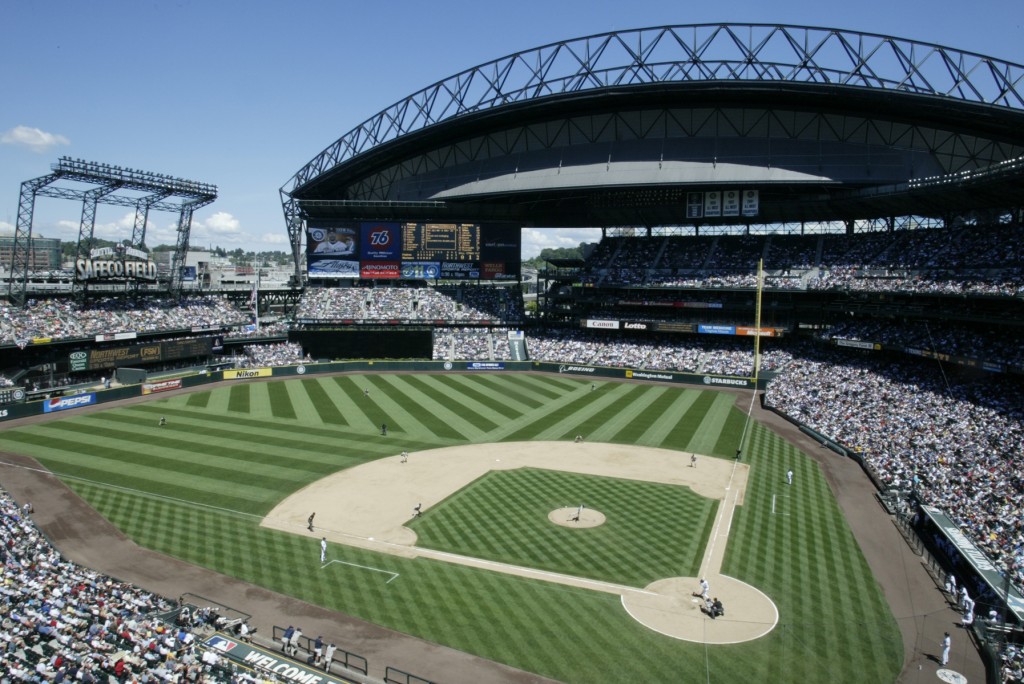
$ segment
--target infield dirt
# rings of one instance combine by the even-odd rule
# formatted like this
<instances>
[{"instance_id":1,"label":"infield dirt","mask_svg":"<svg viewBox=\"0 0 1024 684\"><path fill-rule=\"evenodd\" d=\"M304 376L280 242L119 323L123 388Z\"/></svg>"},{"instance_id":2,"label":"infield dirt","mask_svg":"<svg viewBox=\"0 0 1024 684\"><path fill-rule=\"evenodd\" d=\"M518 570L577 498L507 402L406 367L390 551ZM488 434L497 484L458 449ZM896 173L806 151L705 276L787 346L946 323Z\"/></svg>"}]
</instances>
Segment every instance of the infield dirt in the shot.
<instances>
[{"instance_id":1,"label":"infield dirt","mask_svg":"<svg viewBox=\"0 0 1024 684\"><path fill-rule=\"evenodd\" d=\"M770 632L779 618L774 602L754 587L720 573L735 506L742 505L749 468L745 463L699 456L694 467L689 454L662 449L601 443L526 442L481 444L413 452L405 463L399 454L341 471L308 485L277 505L262 522L263 526L409 558L424 557L620 595L625 610L638 621L656 631L683 640L704 643L733 643L754 639ZM416 534L405 525L414 517L417 504L425 511L490 471L514 469L528 467L685 486L702 496L721 501L701 566L701 574L711 586L711 593L727 605L726 616L713 620L701 610L705 601L693 593L699 591L699 577L665 577L642 589L416 547ZM570 522L576 508L554 509L548 517L552 524L590 526L601 524L603 512L585 508L579 524ZM315 511L314 529L308 529L308 516Z\"/></svg>"}]
</instances>

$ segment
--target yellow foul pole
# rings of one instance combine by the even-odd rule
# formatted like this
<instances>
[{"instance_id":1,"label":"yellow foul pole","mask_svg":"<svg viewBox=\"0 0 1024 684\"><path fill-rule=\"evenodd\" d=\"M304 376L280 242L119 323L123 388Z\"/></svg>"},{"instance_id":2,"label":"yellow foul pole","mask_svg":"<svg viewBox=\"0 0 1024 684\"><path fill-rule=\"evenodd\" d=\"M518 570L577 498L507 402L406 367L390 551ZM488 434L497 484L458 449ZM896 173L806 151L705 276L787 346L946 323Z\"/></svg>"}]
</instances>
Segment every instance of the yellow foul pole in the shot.
<instances>
[{"instance_id":1,"label":"yellow foul pole","mask_svg":"<svg viewBox=\"0 0 1024 684\"><path fill-rule=\"evenodd\" d=\"M755 393L759 374L760 364L761 308L762 302L763 280L763 258L758 263L756 300L755 323L754 360L754 370L753 377Z\"/></svg>"}]
</instances>

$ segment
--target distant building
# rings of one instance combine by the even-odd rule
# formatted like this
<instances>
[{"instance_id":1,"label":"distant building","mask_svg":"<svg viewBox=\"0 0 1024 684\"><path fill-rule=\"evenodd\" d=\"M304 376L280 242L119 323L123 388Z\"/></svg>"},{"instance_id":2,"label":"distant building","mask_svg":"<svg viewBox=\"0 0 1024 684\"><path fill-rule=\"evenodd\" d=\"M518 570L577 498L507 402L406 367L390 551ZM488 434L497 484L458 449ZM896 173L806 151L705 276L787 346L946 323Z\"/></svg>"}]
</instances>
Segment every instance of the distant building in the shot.
<instances>
[{"instance_id":1,"label":"distant building","mask_svg":"<svg viewBox=\"0 0 1024 684\"><path fill-rule=\"evenodd\" d=\"M30 271L42 271L59 270L61 266L61 256L62 244L60 239L51 238L33 237L30 242L29 267ZM5 270L10 270L13 262L15 236L0 236L0 266Z\"/></svg>"}]
</instances>

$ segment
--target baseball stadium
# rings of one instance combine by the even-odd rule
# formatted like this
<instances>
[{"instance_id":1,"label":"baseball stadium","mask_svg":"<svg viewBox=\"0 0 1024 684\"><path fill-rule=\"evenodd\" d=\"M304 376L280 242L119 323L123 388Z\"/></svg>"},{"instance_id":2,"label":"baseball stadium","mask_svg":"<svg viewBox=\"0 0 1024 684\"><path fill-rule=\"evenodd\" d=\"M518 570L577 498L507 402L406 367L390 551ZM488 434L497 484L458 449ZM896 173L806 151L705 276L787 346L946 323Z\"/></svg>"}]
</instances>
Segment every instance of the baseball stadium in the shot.
<instances>
[{"instance_id":1,"label":"baseball stadium","mask_svg":"<svg viewBox=\"0 0 1024 684\"><path fill-rule=\"evenodd\" d=\"M15 236L0 239L5 295L0 311L0 500L5 562L1 668L14 681L431 683L796 682L1024 682L1024 486L1019 465L1024 438L1024 66L936 44L832 28L755 24L657 26L568 39L495 59L426 86L340 136L289 177L279 192L291 263L224 266L190 245L192 213L218 199L214 184L67 156L21 186ZM533 271L521 259L523 229L601 228L601 240ZM81 203L75 258L61 264L60 246L32 235L35 206L43 200ZM113 246L98 240L93 226L100 203L135 209L132 233ZM150 211L177 214L177 242L172 252L152 252L145 239Z\"/></svg>"}]
</instances>

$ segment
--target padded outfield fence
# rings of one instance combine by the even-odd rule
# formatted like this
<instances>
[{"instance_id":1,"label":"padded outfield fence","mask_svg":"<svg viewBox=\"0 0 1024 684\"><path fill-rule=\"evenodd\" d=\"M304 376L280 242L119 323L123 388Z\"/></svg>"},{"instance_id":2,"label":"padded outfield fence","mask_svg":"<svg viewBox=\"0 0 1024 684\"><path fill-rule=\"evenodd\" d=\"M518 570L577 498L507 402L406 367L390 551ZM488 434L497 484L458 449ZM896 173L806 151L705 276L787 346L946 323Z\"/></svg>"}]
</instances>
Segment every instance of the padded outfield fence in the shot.
<instances>
[{"instance_id":1,"label":"padded outfield fence","mask_svg":"<svg viewBox=\"0 0 1024 684\"><path fill-rule=\"evenodd\" d=\"M413 361L350 361L346 362L315 363L278 367L217 370L200 370L190 375L160 379L153 378L139 384L87 391L77 389L69 394L50 393L45 399L3 405L0 409L0 422L47 413L61 412L82 407L226 381L234 381L355 372L387 373L392 372L545 372L585 378L620 379L703 386L708 389L751 389L756 386L752 379L743 377L644 370L627 368L539 362ZM768 381L763 377L756 382L757 389L763 389Z\"/></svg>"}]
</instances>

